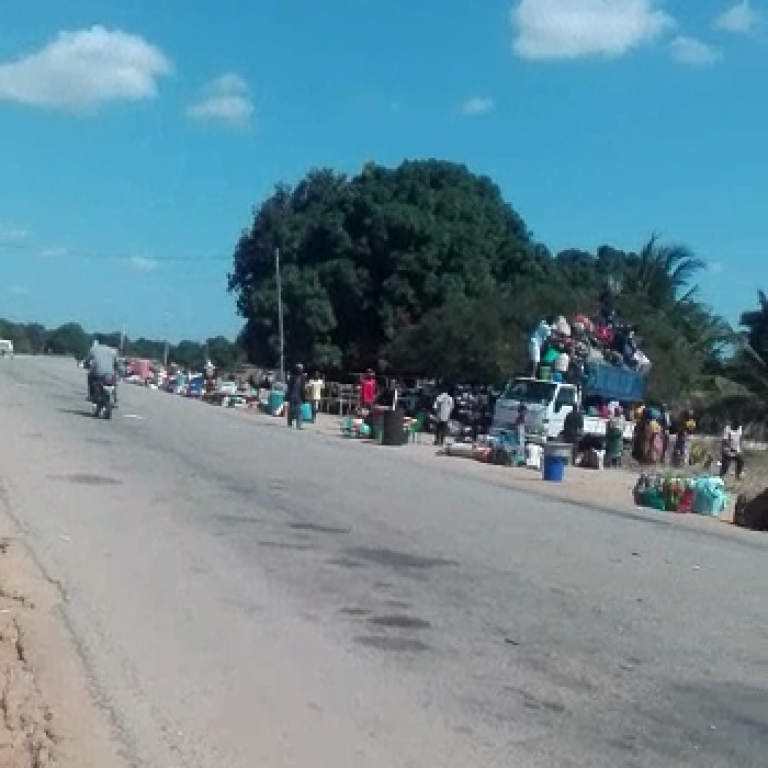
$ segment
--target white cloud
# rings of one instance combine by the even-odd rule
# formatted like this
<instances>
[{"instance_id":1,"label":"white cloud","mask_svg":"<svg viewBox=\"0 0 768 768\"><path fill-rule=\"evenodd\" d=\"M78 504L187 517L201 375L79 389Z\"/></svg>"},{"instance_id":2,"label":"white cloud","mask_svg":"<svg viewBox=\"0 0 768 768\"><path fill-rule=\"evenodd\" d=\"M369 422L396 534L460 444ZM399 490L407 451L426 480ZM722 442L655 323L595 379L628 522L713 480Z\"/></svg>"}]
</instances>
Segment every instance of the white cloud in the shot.
<instances>
[{"instance_id":1,"label":"white cloud","mask_svg":"<svg viewBox=\"0 0 768 768\"><path fill-rule=\"evenodd\" d=\"M40 256L47 258L61 258L69 255L68 249L58 246L44 248L40 252Z\"/></svg>"},{"instance_id":2,"label":"white cloud","mask_svg":"<svg viewBox=\"0 0 768 768\"><path fill-rule=\"evenodd\" d=\"M10 294L15 297L24 297L28 295L28 291L25 287L18 285L13 285L8 289Z\"/></svg>"},{"instance_id":3,"label":"white cloud","mask_svg":"<svg viewBox=\"0 0 768 768\"><path fill-rule=\"evenodd\" d=\"M725 265L721 262L714 261L707 264L707 271L711 274L716 275L723 274L726 270Z\"/></svg>"},{"instance_id":4,"label":"white cloud","mask_svg":"<svg viewBox=\"0 0 768 768\"><path fill-rule=\"evenodd\" d=\"M651 43L675 26L674 19L663 10L658 0L520 0L512 7L511 16L514 33L513 48L520 57L532 60L564 60L590 56L608 58L617 58L640 46Z\"/></svg>"},{"instance_id":5,"label":"white cloud","mask_svg":"<svg viewBox=\"0 0 768 768\"><path fill-rule=\"evenodd\" d=\"M714 28L720 31L736 34L748 34L755 30L762 22L762 17L752 6L750 0L742 0L718 16L713 23Z\"/></svg>"},{"instance_id":6,"label":"white cloud","mask_svg":"<svg viewBox=\"0 0 768 768\"><path fill-rule=\"evenodd\" d=\"M95 110L101 104L118 101L139 101L153 98L157 95L159 78L171 74L172 65L162 51L138 36L117 30L111 31L99 26L88 29L62 32L41 49L10 62L0 64L0 99L17 102L32 106L82 112Z\"/></svg>"},{"instance_id":7,"label":"white cloud","mask_svg":"<svg viewBox=\"0 0 768 768\"><path fill-rule=\"evenodd\" d=\"M694 67L700 67L709 66L722 59L722 52L718 49L702 41L689 37L683 36L679 36L670 42L669 48L670 52L674 59L683 64Z\"/></svg>"},{"instance_id":8,"label":"white cloud","mask_svg":"<svg viewBox=\"0 0 768 768\"><path fill-rule=\"evenodd\" d=\"M7 245L19 245L25 242L29 238L30 234L26 229L0 223L0 243Z\"/></svg>"},{"instance_id":9,"label":"white cloud","mask_svg":"<svg viewBox=\"0 0 768 768\"><path fill-rule=\"evenodd\" d=\"M126 259L124 263L127 267L135 271L146 273L154 271L160 266L159 262L153 259L136 256Z\"/></svg>"},{"instance_id":10,"label":"white cloud","mask_svg":"<svg viewBox=\"0 0 768 768\"><path fill-rule=\"evenodd\" d=\"M247 82L240 76L231 72L214 80L205 86L198 101L188 108L188 116L197 119L215 121L233 125L243 125L249 122L254 112L254 108Z\"/></svg>"},{"instance_id":11,"label":"white cloud","mask_svg":"<svg viewBox=\"0 0 768 768\"><path fill-rule=\"evenodd\" d=\"M488 114L494 108L494 103L492 99L487 97L472 97L464 102L461 106L461 113L465 116L478 116Z\"/></svg>"}]
</instances>

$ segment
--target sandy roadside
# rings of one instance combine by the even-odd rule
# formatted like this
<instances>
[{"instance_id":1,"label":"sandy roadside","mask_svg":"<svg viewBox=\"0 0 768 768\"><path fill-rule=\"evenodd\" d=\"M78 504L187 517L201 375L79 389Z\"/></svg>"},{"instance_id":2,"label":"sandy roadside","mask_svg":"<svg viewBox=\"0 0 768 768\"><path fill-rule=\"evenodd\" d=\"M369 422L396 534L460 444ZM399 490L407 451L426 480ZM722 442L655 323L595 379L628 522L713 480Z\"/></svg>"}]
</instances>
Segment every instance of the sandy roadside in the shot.
<instances>
[{"instance_id":1,"label":"sandy roadside","mask_svg":"<svg viewBox=\"0 0 768 768\"><path fill-rule=\"evenodd\" d=\"M118 768L123 765L106 716L98 709L91 695L91 685L74 640L67 629L64 607L66 597L58 586L47 579L25 546L17 528L20 497L10 483L4 480L0 485L0 686L0 768Z\"/></svg>"},{"instance_id":2,"label":"sandy roadside","mask_svg":"<svg viewBox=\"0 0 768 768\"><path fill-rule=\"evenodd\" d=\"M648 515L664 514L638 508L634 503L633 490L640 472L623 469L597 471L571 467L567 469L565 483L544 483L540 473L531 470L490 465L473 460L442 455L433 445L431 435L423 435L418 443L409 445L397 450L410 460L431 464L437 462L452 473L476 478L502 486L558 501L563 501L633 514ZM731 494L729 508L718 519L697 515L672 515L675 521L685 525L710 529L714 527L723 532L739 530L732 527L735 495ZM340 439L339 417L322 415L318 423L307 427L325 438ZM369 450L393 450L370 445ZM270 419L261 414L255 418Z\"/></svg>"}]
</instances>

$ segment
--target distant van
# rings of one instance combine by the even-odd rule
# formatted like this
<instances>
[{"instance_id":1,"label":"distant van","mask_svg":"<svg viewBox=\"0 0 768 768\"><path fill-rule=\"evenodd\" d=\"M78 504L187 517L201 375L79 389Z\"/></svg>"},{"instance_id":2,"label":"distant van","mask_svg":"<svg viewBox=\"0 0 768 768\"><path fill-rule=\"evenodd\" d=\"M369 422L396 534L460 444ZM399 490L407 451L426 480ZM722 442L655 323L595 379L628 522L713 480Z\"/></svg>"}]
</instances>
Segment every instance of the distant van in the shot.
<instances>
[{"instance_id":1,"label":"distant van","mask_svg":"<svg viewBox=\"0 0 768 768\"><path fill-rule=\"evenodd\" d=\"M13 358L14 353L14 349L12 341L4 339L0 339L0 357L6 357Z\"/></svg>"}]
</instances>

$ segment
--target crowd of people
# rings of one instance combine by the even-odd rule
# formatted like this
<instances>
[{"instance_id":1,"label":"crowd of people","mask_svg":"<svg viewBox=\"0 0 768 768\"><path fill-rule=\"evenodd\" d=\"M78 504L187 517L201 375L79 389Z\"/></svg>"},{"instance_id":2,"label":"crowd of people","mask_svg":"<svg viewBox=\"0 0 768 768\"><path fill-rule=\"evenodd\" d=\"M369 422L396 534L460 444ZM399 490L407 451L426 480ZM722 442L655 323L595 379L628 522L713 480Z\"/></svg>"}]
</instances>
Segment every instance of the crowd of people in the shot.
<instances>
[{"instance_id":1,"label":"crowd of people","mask_svg":"<svg viewBox=\"0 0 768 768\"><path fill-rule=\"evenodd\" d=\"M637 462L646 465L668 465L677 468L688 467L691 462L691 449L697 426L695 412L690 409L685 410L676 418L672 417L667 406L659 407L639 407L635 415L635 425L632 453ZM733 465L737 481L742 477L745 463L742 446L743 426L739 418L731 418L725 426L720 443L720 477L726 477ZM703 464L710 469L715 462L714 454L704 457Z\"/></svg>"}]
</instances>

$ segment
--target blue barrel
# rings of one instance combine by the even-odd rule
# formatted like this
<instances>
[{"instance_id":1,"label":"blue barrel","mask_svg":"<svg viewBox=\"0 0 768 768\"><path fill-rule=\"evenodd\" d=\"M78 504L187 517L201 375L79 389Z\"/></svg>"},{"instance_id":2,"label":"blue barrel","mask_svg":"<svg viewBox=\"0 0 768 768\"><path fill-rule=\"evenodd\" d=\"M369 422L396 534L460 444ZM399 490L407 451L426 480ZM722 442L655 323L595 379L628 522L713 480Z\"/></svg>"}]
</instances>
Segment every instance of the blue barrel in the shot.
<instances>
[{"instance_id":1,"label":"blue barrel","mask_svg":"<svg viewBox=\"0 0 768 768\"><path fill-rule=\"evenodd\" d=\"M285 394L283 391L275 390L270 390L268 397L268 412L270 415L277 416L285 400Z\"/></svg>"},{"instance_id":2,"label":"blue barrel","mask_svg":"<svg viewBox=\"0 0 768 768\"><path fill-rule=\"evenodd\" d=\"M565 477L565 469L572 454L572 449L570 445L558 443L548 443L544 446L543 469L543 480L549 482L563 482Z\"/></svg>"},{"instance_id":3,"label":"blue barrel","mask_svg":"<svg viewBox=\"0 0 768 768\"><path fill-rule=\"evenodd\" d=\"M313 417L313 411L311 403L305 402L302 406L302 420L305 422L311 422Z\"/></svg>"}]
</instances>

